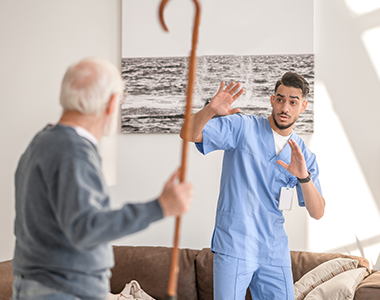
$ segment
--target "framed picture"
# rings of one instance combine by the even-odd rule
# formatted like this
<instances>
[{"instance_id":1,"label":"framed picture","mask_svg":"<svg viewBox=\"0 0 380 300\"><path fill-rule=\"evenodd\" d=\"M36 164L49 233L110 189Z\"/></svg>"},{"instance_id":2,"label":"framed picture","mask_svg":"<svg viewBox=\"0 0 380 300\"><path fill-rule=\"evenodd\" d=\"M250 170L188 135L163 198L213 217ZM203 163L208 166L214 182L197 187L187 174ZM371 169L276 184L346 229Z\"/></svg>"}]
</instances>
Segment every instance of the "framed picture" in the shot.
<instances>
[{"instance_id":1,"label":"framed picture","mask_svg":"<svg viewBox=\"0 0 380 300\"><path fill-rule=\"evenodd\" d=\"M301 114L294 128L298 134L313 133L314 75L314 0L261 1L255 0L248 1L201 0L201 17L197 55L197 74L193 97L193 112L200 110L215 94L221 82L241 82L246 91L234 104L246 114L267 115L271 114L270 97L274 92L275 83L286 71L293 71L303 75L310 85L310 93L307 98L309 104L305 112ZM165 11L165 19L170 33L163 31L158 19L159 0L132 1L123 0L122 51L122 75L126 83L127 98L122 107L121 133L178 133L182 127L187 88L188 58L191 48L191 35L195 10L192 0L171 0Z\"/></svg>"}]
</instances>

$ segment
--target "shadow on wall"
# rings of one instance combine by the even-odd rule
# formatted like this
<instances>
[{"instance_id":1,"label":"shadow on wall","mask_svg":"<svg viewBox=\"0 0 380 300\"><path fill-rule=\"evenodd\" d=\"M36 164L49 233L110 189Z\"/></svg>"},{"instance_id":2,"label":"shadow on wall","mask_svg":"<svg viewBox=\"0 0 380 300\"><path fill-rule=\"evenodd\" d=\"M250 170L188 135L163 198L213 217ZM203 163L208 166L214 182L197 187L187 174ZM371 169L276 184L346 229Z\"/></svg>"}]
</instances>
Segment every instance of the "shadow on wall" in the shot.
<instances>
[{"instance_id":1,"label":"shadow on wall","mask_svg":"<svg viewBox=\"0 0 380 300\"><path fill-rule=\"evenodd\" d=\"M316 51L319 60L317 64L325 65L330 67L318 69L318 78L323 81L331 98L334 109L340 119L369 185L379 207L380 205L380 186L378 182L378 171L380 164L378 153L380 140L374 133L378 125L377 116L380 107L377 92L380 88L380 65L376 64L379 60L380 52L376 52L377 58L372 58L376 51L369 48L374 46L367 40L362 41L368 31L380 27L380 6L376 0L372 11L368 11L369 7L363 6L368 1L354 0L338 0L333 2L324 1L322 5L329 5L331 16L324 15L323 23L319 27L324 37L323 42ZM377 37L372 34L371 38L379 40L380 34L377 30Z\"/></svg>"},{"instance_id":2,"label":"shadow on wall","mask_svg":"<svg viewBox=\"0 0 380 300\"><path fill-rule=\"evenodd\" d=\"M309 249L313 251L345 252L366 257L378 270L380 258L380 194L379 175L380 160L379 156L380 142L377 130L377 115L380 108L377 92L380 88L380 4L376 1L372 1L374 5L363 7L371 1L347 0L317 2L315 7L331 14L316 14L324 18L315 20L320 23L317 27L320 32L316 32L316 73L318 80L316 84L315 119L315 134L313 138L311 148L317 154L321 170L321 178L323 190L327 203L325 217L320 221L311 220L309 224Z\"/></svg>"}]
</instances>

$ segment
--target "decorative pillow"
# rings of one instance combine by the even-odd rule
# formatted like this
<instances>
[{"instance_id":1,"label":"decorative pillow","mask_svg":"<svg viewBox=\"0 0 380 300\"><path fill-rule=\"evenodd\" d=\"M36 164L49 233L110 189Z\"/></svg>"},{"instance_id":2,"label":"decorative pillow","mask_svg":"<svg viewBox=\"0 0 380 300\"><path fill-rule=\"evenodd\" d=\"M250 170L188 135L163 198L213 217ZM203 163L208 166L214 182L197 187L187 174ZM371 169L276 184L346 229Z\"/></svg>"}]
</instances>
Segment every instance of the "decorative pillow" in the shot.
<instances>
[{"instance_id":1,"label":"decorative pillow","mask_svg":"<svg viewBox=\"0 0 380 300\"><path fill-rule=\"evenodd\" d=\"M336 259L330 260L323 263L307 273L298 281L294 284L295 300L301 300L305 298L307 294L321 284L336 276L342 272L357 268L359 262L357 260L346 258L338 258Z\"/></svg>"},{"instance_id":2,"label":"decorative pillow","mask_svg":"<svg viewBox=\"0 0 380 300\"><path fill-rule=\"evenodd\" d=\"M321 300L319 299L328 300L339 300L343 299L348 300L353 300L357 286L361 283L364 278L366 274L366 268L359 268L341 273L328 281L320 285L308 294L305 298L305 300Z\"/></svg>"},{"instance_id":3,"label":"decorative pillow","mask_svg":"<svg viewBox=\"0 0 380 300\"><path fill-rule=\"evenodd\" d=\"M109 293L107 299L105 300L156 300L150 296L143 291L140 286L138 282L134 280L130 281L132 282L126 284L124 289L122 290L120 294L113 294Z\"/></svg>"}]
</instances>

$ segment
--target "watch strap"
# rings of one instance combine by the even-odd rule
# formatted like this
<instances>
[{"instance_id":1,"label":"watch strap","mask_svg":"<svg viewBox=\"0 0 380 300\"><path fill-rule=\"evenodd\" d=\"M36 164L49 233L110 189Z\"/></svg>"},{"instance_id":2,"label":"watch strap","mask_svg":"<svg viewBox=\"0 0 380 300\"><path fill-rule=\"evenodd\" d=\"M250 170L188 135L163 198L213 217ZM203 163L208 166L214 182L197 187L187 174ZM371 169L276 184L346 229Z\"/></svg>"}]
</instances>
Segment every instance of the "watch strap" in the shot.
<instances>
[{"instance_id":1,"label":"watch strap","mask_svg":"<svg viewBox=\"0 0 380 300\"><path fill-rule=\"evenodd\" d=\"M301 179L297 177L297 178L300 183L306 183L310 181L312 176L310 171L308 170L307 169L308 175L306 178L302 179Z\"/></svg>"}]
</instances>

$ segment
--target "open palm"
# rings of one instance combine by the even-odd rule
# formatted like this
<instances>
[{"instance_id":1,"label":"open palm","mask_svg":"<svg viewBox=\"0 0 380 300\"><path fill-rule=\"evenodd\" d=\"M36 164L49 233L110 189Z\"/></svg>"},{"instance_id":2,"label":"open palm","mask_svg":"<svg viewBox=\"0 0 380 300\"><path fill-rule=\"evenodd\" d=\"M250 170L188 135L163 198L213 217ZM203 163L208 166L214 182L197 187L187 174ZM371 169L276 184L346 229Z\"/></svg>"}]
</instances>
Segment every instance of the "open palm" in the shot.
<instances>
[{"instance_id":1,"label":"open palm","mask_svg":"<svg viewBox=\"0 0 380 300\"><path fill-rule=\"evenodd\" d=\"M231 109L231 105L241 96L245 89L241 89L238 91L241 85L240 83L235 84L235 82L230 83L224 90L225 82L222 82L216 95L212 99L209 104L212 109L219 115L228 115L237 113L241 111L239 108Z\"/></svg>"},{"instance_id":2,"label":"open palm","mask_svg":"<svg viewBox=\"0 0 380 300\"><path fill-rule=\"evenodd\" d=\"M291 161L289 165L282 161L278 160L277 163L289 171L292 175L297 177L300 178L305 178L308 176L306 163L304 157L300 148L297 144L297 143L292 139L288 142L291 148Z\"/></svg>"}]
</instances>

